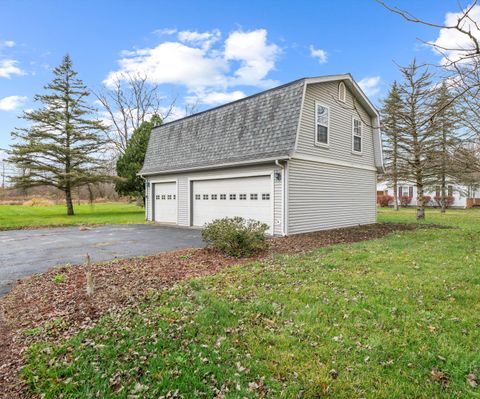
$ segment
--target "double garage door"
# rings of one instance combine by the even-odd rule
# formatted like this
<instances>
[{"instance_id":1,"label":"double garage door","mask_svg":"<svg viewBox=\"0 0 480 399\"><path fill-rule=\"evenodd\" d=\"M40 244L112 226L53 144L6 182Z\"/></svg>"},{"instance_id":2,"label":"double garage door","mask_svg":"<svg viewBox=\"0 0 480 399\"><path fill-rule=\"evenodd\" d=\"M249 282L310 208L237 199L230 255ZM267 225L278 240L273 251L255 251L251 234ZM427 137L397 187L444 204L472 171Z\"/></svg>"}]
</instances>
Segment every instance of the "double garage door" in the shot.
<instances>
[{"instance_id":1,"label":"double garage door","mask_svg":"<svg viewBox=\"0 0 480 399\"><path fill-rule=\"evenodd\" d=\"M272 225L272 200L271 187L272 185L270 176L259 176L257 177L238 178L232 179L204 180L194 181L192 189L193 193L193 216L192 220L194 226L202 226L206 223L218 218L238 216L248 219L252 219L260 221L270 226Z\"/></svg>"},{"instance_id":2,"label":"double garage door","mask_svg":"<svg viewBox=\"0 0 480 399\"><path fill-rule=\"evenodd\" d=\"M270 176L257 176L228 179L196 180L191 182L191 225L200 227L213 220L218 218L238 216L248 219L258 220L272 227L273 211L272 185ZM188 198L178 199L176 182L167 183L156 183L154 189L155 201L154 220L160 222L177 223L177 214L179 206L188 206Z\"/></svg>"}]
</instances>

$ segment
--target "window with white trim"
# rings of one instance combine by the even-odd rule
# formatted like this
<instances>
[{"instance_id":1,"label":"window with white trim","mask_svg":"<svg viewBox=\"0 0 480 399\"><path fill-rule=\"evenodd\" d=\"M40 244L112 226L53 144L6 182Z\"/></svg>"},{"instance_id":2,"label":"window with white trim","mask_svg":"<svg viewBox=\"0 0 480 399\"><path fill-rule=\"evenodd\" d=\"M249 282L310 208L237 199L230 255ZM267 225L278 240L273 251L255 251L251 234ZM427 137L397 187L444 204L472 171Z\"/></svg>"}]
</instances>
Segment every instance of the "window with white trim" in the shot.
<instances>
[{"instance_id":1,"label":"window with white trim","mask_svg":"<svg viewBox=\"0 0 480 399\"><path fill-rule=\"evenodd\" d=\"M239 200L245 200L247 199L247 195L245 194L239 194Z\"/></svg>"},{"instance_id":2,"label":"window with white trim","mask_svg":"<svg viewBox=\"0 0 480 399\"><path fill-rule=\"evenodd\" d=\"M250 200L258 200L258 194L250 194Z\"/></svg>"},{"instance_id":3,"label":"window with white trim","mask_svg":"<svg viewBox=\"0 0 480 399\"><path fill-rule=\"evenodd\" d=\"M329 108L319 103L315 103L316 110L315 111L315 117L316 121L315 130L315 143L322 145L328 145L329 141Z\"/></svg>"},{"instance_id":4,"label":"window with white trim","mask_svg":"<svg viewBox=\"0 0 480 399\"><path fill-rule=\"evenodd\" d=\"M270 194L268 193L262 193L262 200L270 200Z\"/></svg>"},{"instance_id":5,"label":"window with white trim","mask_svg":"<svg viewBox=\"0 0 480 399\"><path fill-rule=\"evenodd\" d=\"M209 199L209 195L207 194L203 194L203 200L208 200Z\"/></svg>"},{"instance_id":6,"label":"window with white trim","mask_svg":"<svg viewBox=\"0 0 480 399\"><path fill-rule=\"evenodd\" d=\"M195 194L195 200L200 200L201 199L201 195L199 194Z\"/></svg>"},{"instance_id":7,"label":"window with white trim","mask_svg":"<svg viewBox=\"0 0 480 399\"><path fill-rule=\"evenodd\" d=\"M236 194L229 194L229 199L232 200L236 200Z\"/></svg>"},{"instance_id":8,"label":"window with white trim","mask_svg":"<svg viewBox=\"0 0 480 399\"><path fill-rule=\"evenodd\" d=\"M344 102L345 104L346 100L346 88L344 82L340 82L338 88L338 97L339 101Z\"/></svg>"},{"instance_id":9,"label":"window with white trim","mask_svg":"<svg viewBox=\"0 0 480 399\"><path fill-rule=\"evenodd\" d=\"M217 200L217 194L211 194L211 200Z\"/></svg>"},{"instance_id":10,"label":"window with white trim","mask_svg":"<svg viewBox=\"0 0 480 399\"><path fill-rule=\"evenodd\" d=\"M226 194L220 194L220 200L226 200Z\"/></svg>"},{"instance_id":11,"label":"window with white trim","mask_svg":"<svg viewBox=\"0 0 480 399\"><path fill-rule=\"evenodd\" d=\"M353 117L352 126L352 151L357 153L361 153L362 151L362 123L360 119L354 118Z\"/></svg>"}]
</instances>

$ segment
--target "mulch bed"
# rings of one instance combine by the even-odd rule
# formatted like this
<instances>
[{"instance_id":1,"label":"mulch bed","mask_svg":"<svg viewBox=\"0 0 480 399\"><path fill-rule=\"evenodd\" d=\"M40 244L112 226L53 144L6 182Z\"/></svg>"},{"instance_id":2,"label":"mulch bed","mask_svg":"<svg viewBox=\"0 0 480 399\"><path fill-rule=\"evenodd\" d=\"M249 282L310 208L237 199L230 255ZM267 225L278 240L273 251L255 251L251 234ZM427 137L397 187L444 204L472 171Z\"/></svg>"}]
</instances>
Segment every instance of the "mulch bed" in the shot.
<instances>
[{"instance_id":1,"label":"mulch bed","mask_svg":"<svg viewBox=\"0 0 480 399\"><path fill-rule=\"evenodd\" d=\"M228 258L208 249L185 249L156 255L120 260L92 265L91 269L95 286L95 293L91 298L86 295L85 267L78 266L58 267L41 274L19 280L10 293L0 299L0 398L24 398L29 396L25 394L24 387L17 377L23 363L23 353L34 340L23 333L26 329L35 328L55 319L62 320L64 327L47 339L68 338L83 329L94 325L101 316L113 310L130 306L140 299L151 289L157 290L169 287L181 280L213 274L229 266L251 262L253 258L245 259ZM269 251L256 257L258 259L268 258L274 253L298 254L329 245L343 243L350 243L379 238L396 231L408 231L424 228L441 227L429 225L384 223L303 234L272 239ZM63 275L60 282L55 282L54 277L59 274Z\"/></svg>"}]
</instances>

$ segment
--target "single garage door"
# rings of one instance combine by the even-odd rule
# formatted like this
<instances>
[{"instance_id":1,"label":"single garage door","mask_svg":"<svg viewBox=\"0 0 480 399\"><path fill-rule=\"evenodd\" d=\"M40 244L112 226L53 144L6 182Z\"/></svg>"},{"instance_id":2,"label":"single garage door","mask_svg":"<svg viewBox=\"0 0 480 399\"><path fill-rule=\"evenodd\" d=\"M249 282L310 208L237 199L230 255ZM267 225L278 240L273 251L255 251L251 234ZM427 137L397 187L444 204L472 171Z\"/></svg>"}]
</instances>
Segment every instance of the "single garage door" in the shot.
<instances>
[{"instance_id":1,"label":"single garage door","mask_svg":"<svg viewBox=\"0 0 480 399\"><path fill-rule=\"evenodd\" d=\"M238 216L248 219L252 219L257 220L272 226L273 213L272 208L273 200L271 191L272 185L270 176L253 177L226 179L202 180L193 182L193 226L202 226L206 223L218 218Z\"/></svg>"},{"instance_id":2,"label":"single garage door","mask_svg":"<svg viewBox=\"0 0 480 399\"><path fill-rule=\"evenodd\" d=\"M177 223L177 191L175 182L171 182L167 183L154 183L154 193L155 197L154 206L154 220L158 222Z\"/></svg>"}]
</instances>

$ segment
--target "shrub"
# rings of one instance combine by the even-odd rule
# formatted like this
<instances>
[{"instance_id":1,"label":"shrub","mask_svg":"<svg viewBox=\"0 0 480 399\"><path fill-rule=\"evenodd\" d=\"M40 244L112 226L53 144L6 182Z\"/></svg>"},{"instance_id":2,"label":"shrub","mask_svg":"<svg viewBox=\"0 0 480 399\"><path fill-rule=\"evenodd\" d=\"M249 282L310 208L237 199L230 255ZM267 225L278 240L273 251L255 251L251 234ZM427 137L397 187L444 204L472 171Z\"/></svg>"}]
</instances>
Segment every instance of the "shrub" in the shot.
<instances>
[{"instance_id":1,"label":"shrub","mask_svg":"<svg viewBox=\"0 0 480 399\"><path fill-rule=\"evenodd\" d=\"M412 200L412 196L400 196L399 200L400 204L402 207L406 207L410 204Z\"/></svg>"},{"instance_id":2,"label":"shrub","mask_svg":"<svg viewBox=\"0 0 480 399\"><path fill-rule=\"evenodd\" d=\"M429 205L432 199L432 197L428 195L424 195L426 196L423 196L424 201L424 205L427 206Z\"/></svg>"},{"instance_id":3,"label":"shrub","mask_svg":"<svg viewBox=\"0 0 480 399\"><path fill-rule=\"evenodd\" d=\"M268 244L266 240L265 234L268 229L267 225L258 221L250 220L246 220L240 217L235 217L231 218L227 218L218 219L206 224L202 233L203 240L211 247L227 255L234 257L242 257L251 256L267 248Z\"/></svg>"},{"instance_id":4,"label":"shrub","mask_svg":"<svg viewBox=\"0 0 480 399\"><path fill-rule=\"evenodd\" d=\"M51 200L47 198L39 197L34 197L29 200L22 203L24 204L21 205L28 206L47 206L54 205L54 201Z\"/></svg>"},{"instance_id":5,"label":"shrub","mask_svg":"<svg viewBox=\"0 0 480 399\"><path fill-rule=\"evenodd\" d=\"M377 198L377 200L378 204L382 207L388 207L389 205L393 200L394 199L393 196L387 195L379 195Z\"/></svg>"},{"instance_id":6,"label":"shrub","mask_svg":"<svg viewBox=\"0 0 480 399\"><path fill-rule=\"evenodd\" d=\"M448 208L452 206L455 201L455 198L452 196L447 196L446 198L445 196L446 202L446 208ZM440 196L435 196L435 201L438 207L441 207L442 197Z\"/></svg>"}]
</instances>

